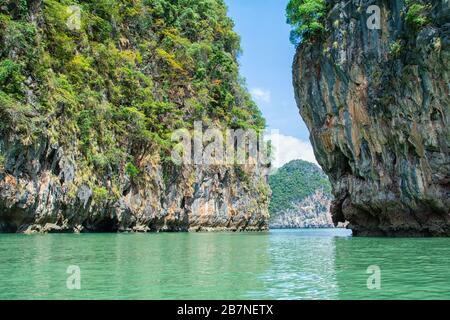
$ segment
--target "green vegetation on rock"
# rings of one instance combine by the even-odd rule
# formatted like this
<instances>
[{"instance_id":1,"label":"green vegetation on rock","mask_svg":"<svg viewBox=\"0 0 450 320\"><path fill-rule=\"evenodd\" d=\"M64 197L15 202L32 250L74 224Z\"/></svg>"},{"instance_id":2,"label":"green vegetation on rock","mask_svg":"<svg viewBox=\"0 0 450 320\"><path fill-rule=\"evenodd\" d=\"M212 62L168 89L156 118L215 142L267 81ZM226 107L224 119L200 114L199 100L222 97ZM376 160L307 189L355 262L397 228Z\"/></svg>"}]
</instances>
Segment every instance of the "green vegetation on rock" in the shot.
<instances>
[{"instance_id":1,"label":"green vegetation on rock","mask_svg":"<svg viewBox=\"0 0 450 320\"><path fill-rule=\"evenodd\" d=\"M287 23L292 24L291 39L291 43L297 44L304 40L313 40L322 34L325 30L324 21L326 10L326 0L290 0L286 10L287 16Z\"/></svg>"},{"instance_id":2,"label":"green vegetation on rock","mask_svg":"<svg viewBox=\"0 0 450 320\"><path fill-rule=\"evenodd\" d=\"M2 154L0 154L0 170L4 170L5 160L5 156Z\"/></svg>"},{"instance_id":3,"label":"green vegetation on rock","mask_svg":"<svg viewBox=\"0 0 450 320\"><path fill-rule=\"evenodd\" d=\"M0 125L0 136L16 141L23 146L37 146L45 141L77 155L77 166L84 175L77 178L77 185L87 183L98 187L100 199L104 196L104 175L112 176L111 181L118 180L115 176L123 172L132 177L139 175L146 162L164 160L170 153L171 146L170 134L174 129L192 127L194 120L236 128L252 128L261 131L266 125L238 73L237 57L240 52L240 38L233 30L233 23L222 0L99 0L32 0L28 1L0 1L0 8ZM79 6L81 14L80 29L70 27L71 6Z\"/></svg>"},{"instance_id":4,"label":"green vegetation on rock","mask_svg":"<svg viewBox=\"0 0 450 320\"><path fill-rule=\"evenodd\" d=\"M410 0L406 0L407 10L405 18L406 23L407 23L415 29L419 29L424 26L430 22L429 16L431 9L431 5L426 1Z\"/></svg>"},{"instance_id":5,"label":"green vegetation on rock","mask_svg":"<svg viewBox=\"0 0 450 320\"><path fill-rule=\"evenodd\" d=\"M402 44L400 40L394 41L396 42L391 43L390 48L390 54L393 58L397 58L401 55L402 51Z\"/></svg>"}]
</instances>

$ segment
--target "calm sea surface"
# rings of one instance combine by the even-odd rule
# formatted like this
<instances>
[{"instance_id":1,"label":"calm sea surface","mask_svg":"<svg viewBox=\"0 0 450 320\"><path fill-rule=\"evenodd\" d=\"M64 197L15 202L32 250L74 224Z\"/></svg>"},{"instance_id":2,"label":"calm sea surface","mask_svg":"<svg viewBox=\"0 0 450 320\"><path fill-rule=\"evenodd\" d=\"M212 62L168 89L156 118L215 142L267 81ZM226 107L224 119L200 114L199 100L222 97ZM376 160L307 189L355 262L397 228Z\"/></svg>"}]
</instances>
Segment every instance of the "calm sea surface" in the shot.
<instances>
[{"instance_id":1,"label":"calm sea surface","mask_svg":"<svg viewBox=\"0 0 450 320\"><path fill-rule=\"evenodd\" d=\"M403 299L450 299L450 238L423 239L363 238L352 238L347 230L274 230L267 233L180 233L136 234L28 235L0 234L0 299L388 299L392 298ZM368 266L379 267L381 288L369 290L367 284L369 276L367 272ZM80 290L71 290L66 286L77 282L67 272L69 265L80 271Z\"/></svg>"}]
</instances>

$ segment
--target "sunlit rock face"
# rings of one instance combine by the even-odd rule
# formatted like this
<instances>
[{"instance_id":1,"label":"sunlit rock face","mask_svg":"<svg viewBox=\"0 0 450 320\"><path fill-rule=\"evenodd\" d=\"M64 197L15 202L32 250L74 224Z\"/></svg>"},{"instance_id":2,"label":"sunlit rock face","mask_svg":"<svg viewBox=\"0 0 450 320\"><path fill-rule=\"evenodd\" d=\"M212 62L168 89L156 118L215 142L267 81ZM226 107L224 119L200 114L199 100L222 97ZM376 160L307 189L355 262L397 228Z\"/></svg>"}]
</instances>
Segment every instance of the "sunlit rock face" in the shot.
<instances>
[{"instance_id":1,"label":"sunlit rock face","mask_svg":"<svg viewBox=\"0 0 450 320\"><path fill-rule=\"evenodd\" d=\"M293 208L290 208L278 213L274 216L271 216L270 223L270 227L276 229L307 228L332 228L334 227L329 209L331 202L330 196L324 193L322 190L318 189L315 193L293 204Z\"/></svg>"},{"instance_id":2,"label":"sunlit rock face","mask_svg":"<svg viewBox=\"0 0 450 320\"><path fill-rule=\"evenodd\" d=\"M99 199L90 186L83 184L76 187L76 192L72 197L68 192L73 181L61 173L57 175L50 170L17 171L18 177L0 170L0 232L46 233L77 232L105 232L198 231L259 231L268 229L268 209L269 193L264 174L258 169L247 169L245 181L230 167L190 166L164 173L161 166L149 163L144 174L145 183L133 184L125 176L121 183L122 193L118 199ZM70 156L62 153L60 157L46 158L46 153L38 153L36 157L23 154L25 165L30 166L42 157L40 165L44 167L61 166L61 172L72 171L79 175L77 166L67 161ZM8 171L18 167L11 161L7 168Z\"/></svg>"},{"instance_id":3,"label":"sunlit rock face","mask_svg":"<svg viewBox=\"0 0 450 320\"><path fill-rule=\"evenodd\" d=\"M450 49L450 14L448 1L427 1L432 4L427 15L428 22L422 26L416 27L405 21L409 8L401 1L349 1L329 1L329 12L326 19L327 31L322 39L305 42L298 47L293 66L293 72L296 100L302 116L311 133L310 137L319 163L330 178L335 198L331 208L334 223L349 221L355 235L417 236L450 236L450 132L448 124L450 113ZM377 5L380 9L380 29L371 30L367 26L367 21L371 14L366 12L369 5Z\"/></svg>"}]
</instances>

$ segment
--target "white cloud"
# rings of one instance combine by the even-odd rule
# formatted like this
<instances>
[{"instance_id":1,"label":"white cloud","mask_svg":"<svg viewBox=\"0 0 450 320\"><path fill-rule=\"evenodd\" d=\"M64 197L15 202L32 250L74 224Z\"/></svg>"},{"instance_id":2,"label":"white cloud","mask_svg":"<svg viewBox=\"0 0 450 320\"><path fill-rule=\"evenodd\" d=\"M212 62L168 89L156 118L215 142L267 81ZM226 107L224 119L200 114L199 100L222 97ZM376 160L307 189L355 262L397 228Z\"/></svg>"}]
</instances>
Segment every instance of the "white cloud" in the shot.
<instances>
[{"instance_id":1,"label":"white cloud","mask_svg":"<svg viewBox=\"0 0 450 320\"><path fill-rule=\"evenodd\" d=\"M271 101L271 93L269 90L265 90L260 88L254 88L250 90L250 92L254 99L258 102L266 103L270 103Z\"/></svg>"},{"instance_id":2,"label":"white cloud","mask_svg":"<svg viewBox=\"0 0 450 320\"><path fill-rule=\"evenodd\" d=\"M266 136L266 140L271 140L274 147L274 158L273 167L278 168L289 162L293 160L299 159L307 161L318 164L314 154L312 146L310 142L299 139L295 137L283 135L279 133L274 130L272 133Z\"/></svg>"}]
</instances>

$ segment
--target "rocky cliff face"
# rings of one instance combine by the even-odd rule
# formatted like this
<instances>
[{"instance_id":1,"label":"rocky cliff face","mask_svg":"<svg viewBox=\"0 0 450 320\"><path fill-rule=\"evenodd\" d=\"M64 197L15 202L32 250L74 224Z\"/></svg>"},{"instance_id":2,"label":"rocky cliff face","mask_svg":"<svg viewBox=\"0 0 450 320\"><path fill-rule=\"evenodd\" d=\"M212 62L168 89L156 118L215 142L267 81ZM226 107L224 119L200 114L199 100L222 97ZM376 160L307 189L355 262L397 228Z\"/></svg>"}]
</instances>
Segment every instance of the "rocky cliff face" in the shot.
<instances>
[{"instance_id":1,"label":"rocky cliff face","mask_svg":"<svg viewBox=\"0 0 450 320\"><path fill-rule=\"evenodd\" d=\"M205 166L187 167L163 174L163 167L150 161L144 165L143 181L135 184L125 174L118 184L122 194L116 199L105 195L96 194L96 190L87 184L76 183L83 171L77 167L77 156L69 153L61 146L46 146L45 141L40 150L28 148L13 157L7 158L5 168L0 171L0 232L119 232L134 231L140 232L157 231L258 231L268 229L268 190L263 172L249 169L246 181L237 175L233 167L219 167L213 168ZM2 145L4 151L11 152L16 147ZM169 175L164 182L164 174ZM21 160L19 165L16 156Z\"/></svg>"},{"instance_id":2,"label":"rocky cliff face","mask_svg":"<svg viewBox=\"0 0 450 320\"><path fill-rule=\"evenodd\" d=\"M293 203L291 207L278 213L275 215L271 215L270 224L270 228L280 229L303 228L333 228L334 226L330 211L331 197L323 192L322 190L317 190L316 192L300 201Z\"/></svg>"},{"instance_id":3,"label":"rocky cliff face","mask_svg":"<svg viewBox=\"0 0 450 320\"><path fill-rule=\"evenodd\" d=\"M172 149L171 132L180 128L192 131L193 121L202 120L204 126L262 129L265 124L250 96L239 82L237 55L239 51L239 37L232 31L233 23L226 15L226 8L222 0L182 1L79 1L29 0L29 1L0 1L0 232L91 232L136 231L241 230L266 230L268 223L268 204L269 190L263 168L255 166L221 165L176 165L167 159Z\"/></svg>"},{"instance_id":4,"label":"rocky cliff face","mask_svg":"<svg viewBox=\"0 0 450 320\"><path fill-rule=\"evenodd\" d=\"M450 132L449 128L450 106L450 14L448 1L354 1L327 1L327 14L324 22L326 30L322 36L303 42L298 48L293 67L295 94L301 114L311 132L311 139L317 159L330 178L335 198L332 207L334 223L349 221L355 235L377 235L400 236L407 235L450 236ZM373 12L366 13L370 4L380 7L380 29L369 29L367 23Z\"/></svg>"}]
</instances>

